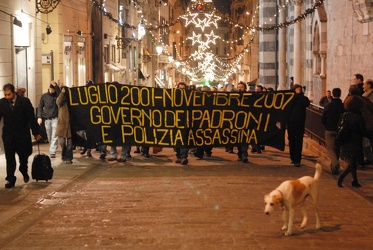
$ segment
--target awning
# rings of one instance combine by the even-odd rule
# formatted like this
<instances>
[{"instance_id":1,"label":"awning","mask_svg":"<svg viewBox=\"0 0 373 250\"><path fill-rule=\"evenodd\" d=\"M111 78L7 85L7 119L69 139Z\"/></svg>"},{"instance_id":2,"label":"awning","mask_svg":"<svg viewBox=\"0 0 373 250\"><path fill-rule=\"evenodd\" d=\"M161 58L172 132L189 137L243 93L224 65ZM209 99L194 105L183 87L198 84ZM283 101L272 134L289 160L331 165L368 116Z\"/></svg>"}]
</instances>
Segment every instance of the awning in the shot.
<instances>
[{"instance_id":1,"label":"awning","mask_svg":"<svg viewBox=\"0 0 373 250\"><path fill-rule=\"evenodd\" d=\"M112 64L106 64L107 69L110 70L115 71L119 71L122 70L118 67Z\"/></svg>"},{"instance_id":2,"label":"awning","mask_svg":"<svg viewBox=\"0 0 373 250\"><path fill-rule=\"evenodd\" d=\"M145 78L141 70L142 69L138 69L138 78L144 80L145 80Z\"/></svg>"},{"instance_id":3,"label":"awning","mask_svg":"<svg viewBox=\"0 0 373 250\"><path fill-rule=\"evenodd\" d=\"M147 56L151 56L151 53L145 48L143 48L143 54Z\"/></svg>"},{"instance_id":4,"label":"awning","mask_svg":"<svg viewBox=\"0 0 373 250\"><path fill-rule=\"evenodd\" d=\"M158 76L154 76L156 77L154 79L157 84L160 88L164 88L165 86L165 85Z\"/></svg>"},{"instance_id":5,"label":"awning","mask_svg":"<svg viewBox=\"0 0 373 250\"><path fill-rule=\"evenodd\" d=\"M119 68L120 71L126 71L126 67L122 65L118 64L115 64L115 67Z\"/></svg>"}]
</instances>

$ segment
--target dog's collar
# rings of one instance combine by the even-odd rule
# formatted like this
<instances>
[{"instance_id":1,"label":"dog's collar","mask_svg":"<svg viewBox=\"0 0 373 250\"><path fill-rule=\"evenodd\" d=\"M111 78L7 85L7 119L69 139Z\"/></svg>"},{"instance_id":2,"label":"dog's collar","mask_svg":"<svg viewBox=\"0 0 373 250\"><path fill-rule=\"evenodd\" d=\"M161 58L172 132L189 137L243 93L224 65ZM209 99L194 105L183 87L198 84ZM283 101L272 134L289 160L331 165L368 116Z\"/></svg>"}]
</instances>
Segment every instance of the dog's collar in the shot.
<instances>
[{"instance_id":1,"label":"dog's collar","mask_svg":"<svg viewBox=\"0 0 373 250\"><path fill-rule=\"evenodd\" d=\"M283 193L278 189L276 189L281 195L281 197L283 197Z\"/></svg>"},{"instance_id":2,"label":"dog's collar","mask_svg":"<svg viewBox=\"0 0 373 250\"><path fill-rule=\"evenodd\" d=\"M280 205L282 209L284 208L283 195L283 193L278 189L276 189L281 195Z\"/></svg>"}]
</instances>

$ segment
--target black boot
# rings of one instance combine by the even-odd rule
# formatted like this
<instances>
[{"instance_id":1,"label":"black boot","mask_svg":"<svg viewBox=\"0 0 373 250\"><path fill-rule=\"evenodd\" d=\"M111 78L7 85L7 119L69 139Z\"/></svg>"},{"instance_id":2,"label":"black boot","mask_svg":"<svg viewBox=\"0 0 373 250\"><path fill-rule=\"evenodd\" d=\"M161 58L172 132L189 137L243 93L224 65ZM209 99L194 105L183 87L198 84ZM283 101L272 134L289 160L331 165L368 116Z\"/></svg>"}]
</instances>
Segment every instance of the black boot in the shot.
<instances>
[{"instance_id":1,"label":"black boot","mask_svg":"<svg viewBox=\"0 0 373 250\"><path fill-rule=\"evenodd\" d=\"M352 185L352 187L356 187L358 188L362 186L360 185L357 178L356 167L351 170L351 174L353 178Z\"/></svg>"},{"instance_id":2,"label":"black boot","mask_svg":"<svg viewBox=\"0 0 373 250\"><path fill-rule=\"evenodd\" d=\"M87 148L85 146L84 149L79 153L82 155L83 155L87 152Z\"/></svg>"},{"instance_id":3,"label":"black boot","mask_svg":"<svg viewBox=\"0 0 373 250\"><path fill-rule=\"evenodd\" d=\"M141 153L140 149L141 148L136 146L136 151L135 149L134 153Z\"/></svg>"},{"instance_id":4,"label":"black boot","mask_svg":"<svg viewBox=\"0 0 373 250\"><path fill-rule=\"evenodd\" d=\"M357 182L359 181L355 180L352 182L352 187L357 187L358 188L362 186Z\"/></svg>"},{"instance_id":5,"label":"black boot","mask_svg":"<svg viewBox=\"0 0 373 250\"><path fill-rule=\"evenodd\" d=\"M29 176L27 172L28 171L23 171L21 172L23 176L24 183L28 183L29 181Z\"/></svg>"},{"instance_id":6,"label":"black boot","mask_svg":"<svg viewBox=\"0 0 373 250\"><path fill-rule=\"evenodd\" d=\"M345 171L342 172L338 179L338 185L339 187L343 187L343 186L342 184L344 179L347 175L348 174L350 173L350 169L348 166Z\"/></svg>"},{"instance_id":7,"label":"black boot","mask_svg":"<svg viewBox=\"0 0 373 250\"><path fill-rule=\"evenodd\" d=\"M5 185L5 188L13 188L15 185L16 179L17 179L15 175L14 177L10 178L6 177L8 178L6 178L7 182Z\"/></svg>"}]
</instances>

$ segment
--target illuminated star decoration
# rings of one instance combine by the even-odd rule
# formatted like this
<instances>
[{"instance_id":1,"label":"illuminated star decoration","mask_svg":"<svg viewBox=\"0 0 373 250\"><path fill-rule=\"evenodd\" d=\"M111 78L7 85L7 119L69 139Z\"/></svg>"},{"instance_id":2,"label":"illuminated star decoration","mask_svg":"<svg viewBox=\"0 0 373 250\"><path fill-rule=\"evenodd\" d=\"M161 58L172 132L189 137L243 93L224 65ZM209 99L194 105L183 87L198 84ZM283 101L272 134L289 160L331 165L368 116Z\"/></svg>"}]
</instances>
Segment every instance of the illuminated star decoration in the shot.
<instances>
[{"instance_id":1,"label":"illuminated star decoration","mask_svg":"<svg viewBox=\"0 0 373 250\"><path fill-rule=\"evenodd\" d=\"M214 14L205 14L206 18L207 18L207 22L210 24L212 24L217 28L218 28L217 21L218 21L222 18L221 17Z\"/></svg>"},{"instance_id":2,"label":"illuminated star decoration","mask_svg":"<svg viewBox=\"0 0 373 250\"><path fill-rule=\"evenodd\" d=\"M197 27L201 28L202 32L204 32L204 30L206 27L210 27L210 21L209 23L208 19L204 18L204 19L197 18L198 21L196 22L192 22L194 23L196 28L199 28Z\"/></svg>"},{"instance_id":3,"label":"illuminated star decoration","mask_svg":"<svg viewBox=\"0 0 373 250\"><path fill-rule=\"evenodd\" d=\"M211 43L216 44L215 40L219 38L219 36L214 34L214 32L212 29L210 34L205 34L206 38L207 36L207 41L204 43L207 45Z\"/></svg>"},{"instance_id":4,"label":"illuminated star decoration","mask_svg":"<svg viewBox=\"0 0 373 250\"><path fill-rule=\"evenodd\" d=\"M196 21L195 19L199 14L197 13L189 13L188 15L184 15L180 17L185 20L186 20L186 25L187 27L190 23L194 23L195 25Z\"/></svg>"},{"instance_id":5,"label":"illuminated star decoration","mask_svg":"<svg viewBox=\"0 0 373 250\"><path fill-rule=\"evenodd\" d=\"M192 40L192 45L195 45L195 43L199 43L199 44L201 43L200 38L201 38L201 34L195 34L194 30L193 32L193 37L189 37L186 39Z\"/></svg>"},{"instance_id":6,"label":"illuminated star decoration","mask_svg":"<svg viewBox=\"0 0 373 250\"><path fill-rule=\"evenodd\" d=\"M194 81L200 82L202 81L225 80L233 73L228 64L227 59L223 59L213 54L214 48L211 46L216 45L216 40L220 37L215 34L213 29L218 28L218 22L221 18L217 13L214 5L211 0L191 0L190 4L189 4L187 13L182 17L185 21L185 27L192 26L192 36L187 37L187 39L192 40L192 49L191 54L186 61L182 68L183 73L189 76Z\"/></svg>"}]
</instances>

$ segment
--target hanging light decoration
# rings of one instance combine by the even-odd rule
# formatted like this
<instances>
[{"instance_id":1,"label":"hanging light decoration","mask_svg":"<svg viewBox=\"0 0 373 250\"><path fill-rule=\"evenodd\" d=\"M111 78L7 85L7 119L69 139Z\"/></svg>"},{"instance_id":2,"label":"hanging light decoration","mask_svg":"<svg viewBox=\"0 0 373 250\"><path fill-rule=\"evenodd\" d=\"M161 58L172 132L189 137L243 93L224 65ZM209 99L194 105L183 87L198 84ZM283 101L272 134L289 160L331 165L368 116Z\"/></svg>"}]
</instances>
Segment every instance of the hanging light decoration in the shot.
<instances>
[{"instance_id":1,"label":"hanging light decoration","mask_svg":"<svg viewBox=\"0 0 373 250\"><path fill-rule=\"evenodd\" d=\"M156 46L156 50L158 55L160 55L161 54L163 50L163 46L159 44L159 45Z\"/></svg>"},{"instance_id":2,"label":"hanging light decoration","mask_svg":"<svg viewBox=\"0 0 373 250\"><path fill-rule=\"evenodd\" d=\"M144 19L141 19L138 25L138 39L140 40L144 37L146 33L145 26L143 20Z\"/></svg>"}]
</instances>

